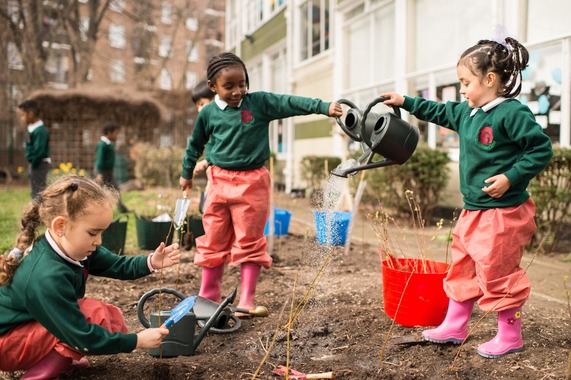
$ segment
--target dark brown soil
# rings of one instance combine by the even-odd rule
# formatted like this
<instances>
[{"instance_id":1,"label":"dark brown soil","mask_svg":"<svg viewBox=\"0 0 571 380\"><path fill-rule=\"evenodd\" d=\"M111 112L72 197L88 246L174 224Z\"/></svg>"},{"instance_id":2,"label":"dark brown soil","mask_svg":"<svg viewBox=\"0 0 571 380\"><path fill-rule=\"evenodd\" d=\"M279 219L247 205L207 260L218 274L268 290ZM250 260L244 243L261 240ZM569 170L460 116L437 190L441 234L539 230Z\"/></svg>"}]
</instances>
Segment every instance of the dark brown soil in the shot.
<instances>
[{"instance_id":1,"label":"dark brown soil","mask_svg":"<svg viewBox=\"0 0 571 380\"><path fill-rule=\"evenodd\" d=\"M276 238L274 248L274 266L269 270L263 271L258 284L257 303L268 307L271 314L266 318L244 319L239 331L229 334L207 334L194 355L171 358L155 358L143 350L112 356L89 357L91 367L66 373L65 379L280 379L271 372L276 365L285 365L288 359L291 368L306 373L332 372L335 379L563 379L569 376L571 337L571 317L568 305L532 296L526 305L523 316L524 350L495 360L482 358L475 351L477 345L492 338L496 331L495 315L488 315L476 328L464 346L426 344L386 346L381 357L385 341L400 336L419 336L423 328L405 328L392 323L383 310L380 263L376 247L363 243L355 243L349 255L344 255L341 247L332 251L315 243L313 237L299 234ZM131 331L136 332L143 329L137 317L137 302L144 293L161 285L159 274L135 281L120 281L92 278L88 287L88 296L118 305L123 311ZM193 251L185 251L182 265L163 271L162 286L174 288L187 295L197 294L200 282L200 272L192 262ZM324 271L310 295L310 299L289 331L286 327L291 308L291 297L295 292L296 306L322 267ZM239 270L230 267L224 275L224 293L239 285ZM475 324L484 314L476 308L470 325ZM332 259L328 265L323 265L330 252Z\"/></svg>"}]
</instances>

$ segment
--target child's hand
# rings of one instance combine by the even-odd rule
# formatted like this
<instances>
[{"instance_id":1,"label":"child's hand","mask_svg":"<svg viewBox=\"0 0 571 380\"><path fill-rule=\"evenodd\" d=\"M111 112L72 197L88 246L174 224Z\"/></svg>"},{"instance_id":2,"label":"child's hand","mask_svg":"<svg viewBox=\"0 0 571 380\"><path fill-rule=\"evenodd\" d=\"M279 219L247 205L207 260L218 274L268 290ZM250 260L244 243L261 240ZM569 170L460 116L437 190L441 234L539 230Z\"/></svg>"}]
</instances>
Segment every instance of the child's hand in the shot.
<instances>
[{"instance_id":1,"label":"child's hand","mask_svg":"<svg viewBox=\"0 0 571 380\"><path fill-rule=\"evenodd\" d=\"M208 168L209 164L206 160L201 160L203 161L198 162L195 167L193 173L195 175L201 172L201 171L205 171Z\"/></svg>"},{"instance_id":2,"label":"child's hand","mask_svg":"<svg viewBox=\"0 0 571 380\"><path fill-rule=\"evenodd\" d=\"M343 114L343 110L340 104L335 102L331 102L329 108L328 115L331 117L341 117Z\"/></svg>"},{"instance_id":3,"label":"child's hand","mask_svg":"<svg viewBox=\"0 0 571 380\"><path fill-rule=\"evenodd\" d=\"M165 268L171 266L180 262L181 253L178 244L176 243L170 245L165 247L165 243L163 241L152 255L150 260L153 268L158 269Z\"/></svg>"},{"instance_id":4,"label":"child's hand","mask_svg":"<svg viewBox=\"0 0 571 380\"><path fill-rule=\"evenodd\" d=\"M484 181L486 183L492 183L492 185L483 187L482 190L489 195L494 198L501 198L510 187L511 185L509 180L504 174L500 174L489 178Z\"/></svg>"},{"instance_id":5,"label":"child's hand","mask_svg":"<svg viewBox=\"0 0 571 380\"><path fill-rule=\"evenodd\" d=\"M159 347L163 339L169 334L169 330L164 325L158 328L150 328L137 333L137 343L136 348L149 349L153 349Z\"/></svg>"},{"instance_id":6,"label":"child's hand","mask_svg":"<svg viewBox=\"0 0 571 380\"><path fill-rule=\"evenodd\" d=\"M186 179L182 177L180 177L179 180L179 185L181 186L181 190L185 191L186 190L191 190L192 188L192 179Z\"/></svg>"},{"instance_id":7,"label":"child's hand","mask_svg":"<svg viewBox=\"0 0 571 380\"><path fill-rule=\"evenodd\" d=\"M383 104L390 106L394 106L401 107L404 102L404 98L403 96L393 92L389 92L387 93L382 93L378 96L381 97L388 98L382 102L385 103Z\"/></svg>"}]
</instances>

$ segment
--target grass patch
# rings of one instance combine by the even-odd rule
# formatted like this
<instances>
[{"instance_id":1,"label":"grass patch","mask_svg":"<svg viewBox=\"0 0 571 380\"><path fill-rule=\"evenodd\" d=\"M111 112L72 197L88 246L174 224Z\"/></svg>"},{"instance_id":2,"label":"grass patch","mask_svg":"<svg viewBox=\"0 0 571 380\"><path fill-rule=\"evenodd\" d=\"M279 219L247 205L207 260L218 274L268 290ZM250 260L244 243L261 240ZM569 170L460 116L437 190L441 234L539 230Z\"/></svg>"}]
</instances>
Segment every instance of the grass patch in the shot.
<instances>
[{"instance_id":1,"label":"grass patch","mask_svg":"<svg viewBox=\"0 0 571 380\"><path fill-rule=\"evenodd\" d=\"M135 191L123 192L121 195L124 203L133 213L127 214L128 218L127 233L124 252L126 255L135 254L141 251L138 246L136 233L135 214L142 216L154 216L166 212L172 215L176 203L176 199L182 196L180 190L158 188L150 188L143 191ZM0 204L2 205L0 215L0 252L4 253L11 249L14 244L16 236L19 230L19 222L24 209L30 201L29 189L26 185L21 187L7 188L0 189ZM114 221L120 214L115 210Z\"/></svg>"}]
</instances>

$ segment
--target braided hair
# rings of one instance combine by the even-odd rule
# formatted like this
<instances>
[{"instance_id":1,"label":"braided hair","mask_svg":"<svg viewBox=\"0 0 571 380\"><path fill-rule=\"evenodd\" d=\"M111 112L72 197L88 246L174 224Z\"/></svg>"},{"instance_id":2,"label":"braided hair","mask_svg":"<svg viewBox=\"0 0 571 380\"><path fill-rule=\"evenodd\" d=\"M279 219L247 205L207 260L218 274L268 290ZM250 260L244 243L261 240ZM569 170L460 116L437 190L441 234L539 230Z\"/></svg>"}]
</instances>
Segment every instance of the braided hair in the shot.
<instances>
[{"instance_id":1,"label":"braided hair","mask_svg":"<svg viewBox=\"0 0 571 380\"><path fill-rule=\"evenodd\" d=\"M246 87L249 87L249 79L248 72L244 63L239 57L232 53L228 52L224 52L212 57L209 62L207 69L207 77L208 81L214 83L222 70L232 66L240 66L244 70L246 82Z\"/></svg>"},{"instance_id":2,"label":"braided hair","mask_svg":"<svg viewBox=\"0 0 571 380\"><path fill-rule=\"evenodd\" d=\"M72 221L84 215L88 206L94 203L98 205L108 204L113 205L118 203L118 194L113 188L104 188L94 181L77 175L61 176L37 196L27 207L23 213L20 223L20 231L17 236L15 246L4 259L0 255L0 286L10 282L25 253L37 238L37 230L42 225L49 226L54 218L65 214Z\"/></svg>"},{"instance_id":3,"label":"braided hair","mask_svg":"<svg viewBox=\"0 0 571 380\"><path fill-rule=\"evenodd\" d=\"M504 43L488 40L481 40L475 45L467 49L460 57L458 64L464 64L471 70L473 74L479 77L483 77L487 72L493 72L497 74L502 84L498 92L498 96L513 98L520 94L522 83L522 72L527 66L529 59L529 54L527 49L523 45L513 38L507 36Z\"/></svg>"}]
</instances>

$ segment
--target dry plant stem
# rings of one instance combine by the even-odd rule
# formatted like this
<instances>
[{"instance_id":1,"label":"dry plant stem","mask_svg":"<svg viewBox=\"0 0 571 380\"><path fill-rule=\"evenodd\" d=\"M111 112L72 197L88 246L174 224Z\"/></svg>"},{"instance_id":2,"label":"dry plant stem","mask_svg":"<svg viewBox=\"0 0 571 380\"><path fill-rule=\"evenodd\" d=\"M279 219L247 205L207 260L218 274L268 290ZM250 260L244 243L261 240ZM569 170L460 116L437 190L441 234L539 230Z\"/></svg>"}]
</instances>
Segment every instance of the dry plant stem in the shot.
<instances>
[{"instance_id":1,"label":"dry plant stem","mask_svg":"<svg viewBox=\"0 0 571 380\"><path fill-rule=\"evenodd\" d=\"M490 314L491 310L488 310L479 318L473 327L469 330L468 334L461 344L459 348L449 369L454 371L455 367L455 364L459 358L460 354L466 341L472 334L477 328L482 320L487 317L488 314ZM519 282L527 272L530 266L533 262L537 255L537 251L532 257L532 258L526 267L524 271L514 284L509 288L505 295L494 304L491 309L495 309L508 295L511 291Z\"/></svg>"},{"instance_id":2,"label":"dry plant stem","mask_svg":"<svg viewBox=\"0 0 571 380\"><path fill-rule=\"evenodd\" d=\"M266 352L260 363L257 368L252 377L252 380L255 380L256 378L259 374L264 364L267 360L271 352L277 338L278 332L280 328L281 324L282 317L287 303L284 303L283 307L282 308L278 317L278 321L271 341L269 345L265 351L267 351Z\"/></svg>"},{"instance_id":3,"label":"dry plant stem","mask_svg":"<svg viewBox=\"0 0 571 380\"><path fill-rule=\"evenodd\" d=\"M413 218L413 226L416 240L418 248L418 255L421 262L422 266L423 273L429 273L426 265L426 244L418 231L424 229L424 222L421 211L414 199L412 191L408 190L406 192L407 199Z\"/></svg>"},{"instance_id":4,"label":"dry plant stem","mask_svg":"<svg viewBox=\"0 0 571 380\"><path fill-rule=\"evenodd\" d=\"M568 277L566 276L565 275L563 282L564 288L566 293L568 309L569 310L570 318L571 320L571 295L569 290L567 287L567 281ZM567 364L566 373L566 380L570 380L571 378L571 350L570 350Z\"/></svg>"},{"instance_id":5,"label":"dry plant stem","mask_svg":"<svg viewBox=\"0 0 571 380\"><path fill-rule=\"evenodd\" d=\"M382 367L383 363L383 359L385 350L392 331L396 322L395 321L397 316L405 293L414 272L411 272L406 282L398 304L390 327L386 335L381 349L379 363L380 367Z\"/></svg>"},{"instance_id":6,"label":"dry plant stem","mask_svg":"<svg viewBox=\"0 0 571 380\"><path fill-rule=\"evenodd\" d=\"M290 341L291 327L291 323L288 323L287 329L286 342L286 380L289 379L289 374L290 354ZM290 304L289 321L291 321L293 314L293 307L295 299L295 294L298 277L298 273L296 273L296 276L294 280L294 284L292 292L291 302Z\"/></svg>"},{"instance_id":7,"label":"dry plant stem","mask_svg":"<svg viewBox=\"0 0 571 380\"><path fill-rule=\"evenodd\" d=\"M323 263L319 269L305 293L303 297L298 304L293 313L293 315L288 322L288 325L292 325L297 319L299 315L307 303L311 293L318 281L323 275L325 270L331 261L333 254L333 249L331 246L327 255Z\"/></svg>"},{"instance_id":8,"label":"dry plant stem","mask_svg":"<svg viewBox=\"0 0 571 380\"><path fill-rule=\"evenodd\" d=\"M163 271L161 270L159 272L159 283L158 306L158 326L161 326L161 320L162 298L163 276ZM166 247L169 237L172 232L173 228L173 224L171 223L168 234L167 235L164 242L164 243ZM162 351L162 343L159 347L159 362L161 366L163 362L162 360L163 358ZM162 256L161 265L161 269L162 269L164 265L164 255Z\"/></svg>"}]
</instances>

